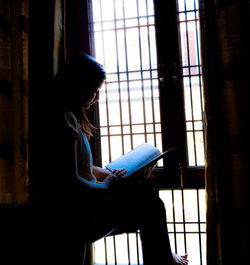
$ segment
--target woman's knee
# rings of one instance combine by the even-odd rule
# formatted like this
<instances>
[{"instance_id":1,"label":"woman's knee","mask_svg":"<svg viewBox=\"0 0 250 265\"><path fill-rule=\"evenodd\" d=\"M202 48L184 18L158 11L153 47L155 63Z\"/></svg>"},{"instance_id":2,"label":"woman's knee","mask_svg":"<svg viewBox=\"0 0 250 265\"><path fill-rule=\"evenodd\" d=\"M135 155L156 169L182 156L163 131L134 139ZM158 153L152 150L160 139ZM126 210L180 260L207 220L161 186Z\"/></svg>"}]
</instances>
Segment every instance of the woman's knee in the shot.
<instances>
[{"instance_id":1,"label":"woman's knee","mask_svg":"<svg viewBox=\"0 0 250 265\"><path fill-rule=\"evenodd\" d=\"M152 199L152 206L150 206L154 209L152 210L157 212L165 215L166 213L166 211L164 203L159 196L154 196Z\"/></svg>"},{"instance_id":2,"label":"woman's knee","mask_svg":"<svg viewBox=\"0 0 250 265\"><path fill-rule=\"evenodd\" d=\"M166 213L165 206L162 200L157 196L152 196L151 198L147 198L143 204L142 208L141 209L143 211L142 215L144 219L143 222L159 222L159 220L166 222ZM139 209L138 209L139 212L141 210Z\"/></svg>"}]
</instances>

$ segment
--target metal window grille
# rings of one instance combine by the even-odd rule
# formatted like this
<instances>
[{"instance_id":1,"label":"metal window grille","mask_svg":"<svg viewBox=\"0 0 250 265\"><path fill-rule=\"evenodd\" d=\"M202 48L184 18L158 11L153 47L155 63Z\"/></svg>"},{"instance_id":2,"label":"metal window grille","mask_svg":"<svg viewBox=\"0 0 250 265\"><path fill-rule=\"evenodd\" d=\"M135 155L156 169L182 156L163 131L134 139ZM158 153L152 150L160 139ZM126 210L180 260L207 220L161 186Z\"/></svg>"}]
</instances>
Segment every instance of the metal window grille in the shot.
<instances>
[{"instance_id":1,"label":"metal window grille","mask_svg":"<svg viewBox=\"0 0 250 265\"><path fill-rule=\"evenodd\" d=\"M104 65L108 76L105 89L101 91L99 108L100 112L100 128L102 152L102 161L103 165L118 157L142 143L148 142L162 149L161 138L161 127L159 102L158 79L155 36L154 13L153 0L92 0L93 19L90 24L90 33L92 37L95 57ZM200 58L199 6L197 0L179 0L177 13L182 61L182 77L184 93L188 162L188 166L204 166L204 126L202 82L202 68Z\"/></svg>"},{"instance_id":2,"label":"metal window grille","mask_svg":"<svg viewBox=\"0 0 250 265\"><path fill-rule=\"evenodd\" d=\"M206 225L205 202L205 189L170 189L160 191L160 196L165 204L167 217L167 223L172 251L180 254L189 253L189 265L206 265ZM94 247L95 255L95 265L102 265L107 264L111 265L115 264L122 265L127 264L136 265L143 264L140 239L139 234L127 234L125 233L120 235L107 237L96 242Z\"/></svg>"},{"instance_id":3,"label":"metal window grille","mask_svg":"<svg viewBox=\"0 0 250 265\"><path fill-rule=\"evenodd\" d=\"M202 69L200 58L200 52L199 11L198 0L178 0L178 10L177 14L182 60L182 77L184 94L186 125L187 148L188 156L188 166L205 166L204 151L204 126L203 103L203 92Z\"/></svg>"},{"instance_id":4,"label":"metal window grille","mask_svg":"<svg viewBox=\"0 0 250 265\"><path fill-rule=\"evenodd\" d=\"M94 49L92 52L98 61L104 65L107 73L107 81L103 90L101 90L99 106L102 166L144 142L149 142L162 150L161 127L159 101L158 76L156 49L153 0L90 0L93 20L89 23L89 31ZM199 9L197 0L177 0L177 13L181 51L182 77L184 93L188 162L188 166L204 166L204 126L202 88L202 70L200 61L199 32ZM166 204L169 233L172 247L175 252L180 253L189 252L190 265L195 264L206 264L205 255L206 230L205 212L205 190L197 190L174 189L161 191L161 196ZM139 234L126 234L106 238L95 243L95 264L142 264L142 258Z\"/></svg>"},{"instance_id":5,"label":"metal window grille","mask_svg":"<svg viewBox=\"0 0 250 265\"><path fill-rule=\"evenodd\" d=\"M90 24L90 34L94 44L94 54L97 60L103 64L107 73L106 87L100 92L99 110L102 159L102 164L104 165L141 144L147 142L162 150L161 129L157 65L153 0L92 0L93 20Z\"/></svg>"}]
</instances>

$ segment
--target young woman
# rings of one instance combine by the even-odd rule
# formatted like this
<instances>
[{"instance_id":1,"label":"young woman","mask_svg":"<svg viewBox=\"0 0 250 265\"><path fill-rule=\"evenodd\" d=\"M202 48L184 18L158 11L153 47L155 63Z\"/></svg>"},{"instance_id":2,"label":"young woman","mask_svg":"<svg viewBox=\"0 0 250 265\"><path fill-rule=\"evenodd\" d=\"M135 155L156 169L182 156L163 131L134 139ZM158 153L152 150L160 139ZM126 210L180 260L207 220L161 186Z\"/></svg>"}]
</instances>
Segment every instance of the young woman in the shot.
<instances>
[{"instance_id":1,"label":"young woman","mask_svg":"<svg viewBox=\"0 0 250 265\"><path fill-rule=\"evenodd\" d=\"M42 129L41 144L41 172L37 185L38 201L55 209L62 220L70 227L68 240L73 249L80 251L84 242L93 242L113 232L135 231L139 229L142 242L144 265L167 264L188 264L187 256L179 256L171 252L166 223L165 209L163 203L158 196L157 190L148 182L139 185L134 181L126 178L126 169L113 171L112 173L105 169L93 165L89 140L93 134L94 128L87 118L87 110L99 100L99 92L105 81L106 75L102 66L91 57L85 54L79 54L64 64L55 78L53 88L49 96L51 100L48 111L48 118ZM73 259L71 251L71 265ZM65 228L64 235L68 233Z\"/></svg>"}]
</instances>

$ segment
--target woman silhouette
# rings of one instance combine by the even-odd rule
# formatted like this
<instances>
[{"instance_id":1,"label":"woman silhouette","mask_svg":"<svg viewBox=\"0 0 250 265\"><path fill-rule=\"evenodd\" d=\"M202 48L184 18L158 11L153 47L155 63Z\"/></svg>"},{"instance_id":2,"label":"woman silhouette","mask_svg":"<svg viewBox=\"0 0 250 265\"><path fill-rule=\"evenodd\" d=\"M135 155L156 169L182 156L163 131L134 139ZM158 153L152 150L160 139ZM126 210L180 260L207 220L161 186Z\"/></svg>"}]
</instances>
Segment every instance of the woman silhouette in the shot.
<instances>
[{"instance_id":1,"label":"woman silhouette","mask_svg":"<svg viewBox=\"0 0 250 265\"><path fill-rule=\"evenodd\" d=\"M139 185L135 181L126 178L126 169L110 171L93 165L89 141L95 129L88 119L87 114L88 109L99 100L99 92L105 81L106 75L102 66L91 57L85 54L79 54L64 64L55 78L51 92L47 118L41 129L41 165L40 169L38 201L53 208L60 216L59 220L64 220L63 226L66 227L65 222L70 227L68 235L65 228L63 235L70 242L67 247L59 246L63 252L63 261L68 260L69 264L77 264L79 256L79 265L81 258L78 254L84 242L93 242L116 231L135 231L139 228L142 244L144 265L183 264L188 264L187 256L179 256L171 252L166 222L165 208L157 193L149 181Z\"/></svg>"}]
</instances>

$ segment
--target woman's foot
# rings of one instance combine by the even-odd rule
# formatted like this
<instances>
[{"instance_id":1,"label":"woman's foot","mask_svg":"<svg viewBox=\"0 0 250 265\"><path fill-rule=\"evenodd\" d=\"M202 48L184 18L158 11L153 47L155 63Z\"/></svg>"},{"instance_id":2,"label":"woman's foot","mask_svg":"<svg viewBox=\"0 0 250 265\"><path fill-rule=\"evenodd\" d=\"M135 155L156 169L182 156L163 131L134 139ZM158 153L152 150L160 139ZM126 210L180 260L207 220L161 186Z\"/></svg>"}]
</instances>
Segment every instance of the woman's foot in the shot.
<instances>
[{"instance_id":1,"label":"woman's foot","mask_svg":"<svg viewBox=\"0 0 250 265\"><path fill-rule=\"evenodd\" d=\"M174 264L183 265L187 265L188 263L187 254L183 255L178 255L174 253L172 253L173 257Z\"/></svg>"}]
</instances>

